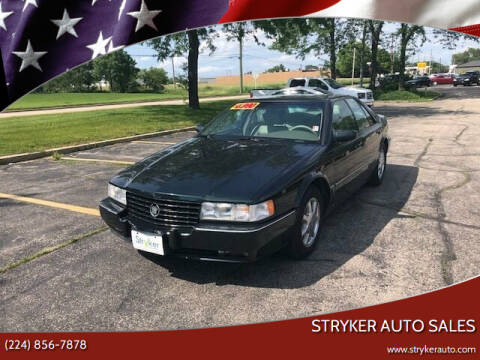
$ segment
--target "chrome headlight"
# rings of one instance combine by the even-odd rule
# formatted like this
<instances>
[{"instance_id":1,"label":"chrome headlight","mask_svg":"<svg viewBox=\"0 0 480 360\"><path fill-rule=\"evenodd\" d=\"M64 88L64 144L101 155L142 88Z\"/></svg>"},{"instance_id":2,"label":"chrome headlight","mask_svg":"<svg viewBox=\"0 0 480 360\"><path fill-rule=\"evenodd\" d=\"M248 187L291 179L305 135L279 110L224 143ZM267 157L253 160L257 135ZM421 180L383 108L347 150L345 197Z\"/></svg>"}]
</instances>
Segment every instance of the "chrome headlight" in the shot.
<instances>
[{"instance_id":1,"label":"chrome headlight","mask_svg":"<svg viewBox=\"0 0 480 360\"><path fill-rule=\"evenodd\" d=\"M238 222L252 222L264 219L274 215L275 210L273 200L254 205L219 203L206 202L202 203L200 218L204 220L231 221Z\"/></svg>"},{"instance_id":2,"label":"chrome headlight","mask_svg":"<svg viewBox=\"0 0 480 360\"><path fill-rule=\"evenodd\" d=\"M126 190L122 189L111 184L108 184L108 196L122 204L126 205L127 204L126 195Z\"/></svg>"}]
</instances>

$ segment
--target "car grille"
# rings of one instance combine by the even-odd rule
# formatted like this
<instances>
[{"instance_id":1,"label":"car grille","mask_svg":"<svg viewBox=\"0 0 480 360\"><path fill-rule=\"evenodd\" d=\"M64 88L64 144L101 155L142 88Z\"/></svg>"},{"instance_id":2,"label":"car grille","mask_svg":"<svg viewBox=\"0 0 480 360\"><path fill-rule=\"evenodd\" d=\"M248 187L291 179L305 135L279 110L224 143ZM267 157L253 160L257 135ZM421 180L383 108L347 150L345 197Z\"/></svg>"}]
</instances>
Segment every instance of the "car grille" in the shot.
<instances>
[{"instance_id":1,"label":"car grille","mask_svg":"<svg viewBox=\"0 0 480 360\"><path fill-rule=\"evenodd\" d=\"M128 192L127 193L127 203L128 215L131 221L138 219L151 224L162 227L192 226L197 224L199 220L201 205L200 203L184 201L180 201L167 199L151 199ZM158 217L153 217L150 212L150 207L155 204L159 207Z\"/></svg>"}]
</instances>

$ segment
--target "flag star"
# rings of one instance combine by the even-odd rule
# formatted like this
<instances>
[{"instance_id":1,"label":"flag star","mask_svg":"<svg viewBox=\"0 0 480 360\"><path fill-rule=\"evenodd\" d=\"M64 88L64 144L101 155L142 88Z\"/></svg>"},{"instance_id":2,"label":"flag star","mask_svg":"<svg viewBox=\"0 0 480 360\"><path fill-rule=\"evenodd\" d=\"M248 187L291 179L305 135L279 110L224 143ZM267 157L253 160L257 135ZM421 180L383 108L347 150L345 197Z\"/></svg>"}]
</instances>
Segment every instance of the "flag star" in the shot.
<instances>
[{"instance_id":1,"label":"flag star","mask_svg":"<svg viewBox=\"0 0 480 360\"><path fill-rule=\"evenodd\" d=\"M92 58L93 59L99 56L100 55L105 55L106 53L106 47L111 40L111 36L105 39L104 40L102 31L100 31L98 39L96 43L86 46L93 51Z\"/></svg>"},{"instance_id":2,"label":"flag star","mask_svg":"<svg viewBox=\"0 0 480 360\"><path fill-rule=\"evenodd\" d=\"M92 5L90 6L94 6L95 4L98 0L92 0ZM108 1L111 2L111 0Z\"/></svg>"},{"instance_id":3,"label":"flag star","mask_svg":"<svg viewBox=\"0 0 480 360\"><path fill-rule=\"evenodd\" d=\"M118 20L120 20L122 14L125 8L126 4L126 0L122 0L121 7L120 5L119 11Z\"/></svg>"},{"instance_id":4,"label":"flag star","mask_svg":"<svg viewBox=\"0 0 480 360\"><path fill-rule=\"evenodd\" d=\"M142 2L140 10L135 12L131 12L127 13L129 15L136 18L137 19L137 23L136 27L135 32L137 32L146 25L158 31L158 30L156 26L153 21L154 18L159 15L162 11L160 10L154 10L150 11L147 7L144 0L142 0Z\"/></svg>"},{"instance_id":5,"label":"flag star","mask_svg":"<svg viewBox=\"0 0 480 360\"><path fill-rule=\"evenodd\" d=\"M7 28L5 23L5 19L10 16L14 12L3 12L2 7L1 1L0 3L0 27L7 31Z\"/></svg>"},{"instance_id":6,"label":"flag star","mask_svg":"<svg viewBox=\"0 0 480 360\"><path fill-rule=\"evenodd\" d=\"M23 10L24 11L25 11L29 4L30 4L38 8L37 0L23 0L25 3Z\"/></svg>"},{"instance_id":7,"label":"flag star","mask_svg":"<svg viewBox=\"0 0 480 360\"><path fill-rule=\"evenodd\" d=\"M107 53L111 53L113 52L124 48L124 46L120 46L114 47L113 42L113 40L109 42Z\"/></svg>"},{"instance_id":8,"label":"flag star","mask_svg":"<svg viewBox=\"0 0 480 360\"><path fill-rule=\"evenodd\" d=\"M42 69L39 64L38 60L42 57L48 53L46 52L35 52L31 44L30 40L28 40L27 49L23 52L13 52L13 54L21 58L22 60L22 64L21 64L19 72L21 72L25 69L30 66L32 66L41 71L42 71Z\"/></svg>"},{"instance_id":9,"label":"flag star","mask_svg":"<svg viewBox=\"0 0 480 360\"><path fill-rule=\"evenodd\" d=\"M68 13L66 9L64 9L63 18L60 20L51 20L53 23L59 27L56 39L59 39L63 34L68 33L78 38L78 36L74 28L74 26L78 24L83 18L70 18Z\"/></svg>"}]
</instances>

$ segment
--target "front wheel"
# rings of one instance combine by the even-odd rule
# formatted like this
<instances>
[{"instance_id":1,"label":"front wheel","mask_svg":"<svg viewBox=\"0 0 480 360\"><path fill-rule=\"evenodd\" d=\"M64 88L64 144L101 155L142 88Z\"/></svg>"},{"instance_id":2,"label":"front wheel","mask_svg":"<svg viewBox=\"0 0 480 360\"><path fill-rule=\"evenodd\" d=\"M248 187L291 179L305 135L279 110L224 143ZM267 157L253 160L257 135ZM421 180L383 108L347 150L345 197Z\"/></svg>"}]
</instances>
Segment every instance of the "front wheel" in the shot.
<instances>
[{"instance_id":1,"label":"front wheel","mask_svg":"<svg viewBox=\"0 0 480 360\"><path fill-rule=\"evenodd\" d=\"M288 248L288 254L295 259L302 259L309 255L314 249L319 237L323 214L324 205L322 193L316 187L312 187L308 189L303 198L297 213L297 221L294 227Z\"/></svg>"},{"instance_id":2,"label":"front wheel","mask_svg":"<svg viewBox=\"0 0 480 360\"><path fill-rule=\"evenodd\" d=\"M386 168L386 154L385 147L386 146L382 145L379 152L377 163L377 165L374 170L371 176L369 183L376 186L380 185L383 181L384 176Z\"/></svg>"}]
</instances>

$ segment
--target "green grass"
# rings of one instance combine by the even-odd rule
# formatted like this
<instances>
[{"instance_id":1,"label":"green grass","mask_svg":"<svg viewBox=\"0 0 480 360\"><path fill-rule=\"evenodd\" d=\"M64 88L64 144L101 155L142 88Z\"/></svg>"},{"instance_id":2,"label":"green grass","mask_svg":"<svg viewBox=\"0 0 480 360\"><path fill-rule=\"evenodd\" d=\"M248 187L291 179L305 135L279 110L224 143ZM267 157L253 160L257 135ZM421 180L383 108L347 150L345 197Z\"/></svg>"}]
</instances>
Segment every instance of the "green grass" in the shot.
<instances>
[{"instance_id":1,"label":"green grass","mask_svg":"<svg viewBox=\"0 0 480 360\"><path fill-rule=\"evenodd\" d=\"M182 98L180 93L174 91L162 94L152 93L68 93L35 93L27 95L9 107L7 111L12 110L27 110L34 109L51 108L69 106L79 106L101 104L109 104L131 102L139 102L165 100Z\"/></svg>"},{"instance_id":2,"label":"green grass","mask_svg":"<svg viewBox=\"0 0 480 360\"><path fill-rule=\"evenodd\" d=\"M416 102L430 101L440 96L440 93L432 91L425 90L413 91L400 90L384 92L380 90L375 91L375 100L386 101Z\"/></svg>"},{"instance_id":3,"label":"green grass","mask_svg":"<svg viewBox=\"0 0 480 360\"><path fill-rule=\"evenodd\" d=\"M7 118L0 120L0 155L5 155L38 151L63 146L79 144L152 132L186 127L198 124L204 124L211 120L217 113L231 105L233 101L220 101L216 102L202 103L200 110L193 110L184 105L154 106L109 110L103 110L65 114Z\"/></svg>"},{"instance_id":4,"label":"green grass","mask_svg":"<svg viewBox=\"0 0 480 360\"><path fill-rule=\"evenodd\" d=\"M9 107L6 111L21 110L43 109L70 106L81 106L103 104L110 104L132 102L137 102L156 101L178 99L187 101L188 95L186 90L178 87L168 86L164 93L110 93L106 92L96 93L35 93L27 95ZM199 87L199 97L231 96L240 94L239 86L220 86L213 84L201 84ZM280 88L281 84L268 84L262 87L271 86L276 88ZM245 86L244 89L244 94L248 94L252 87Z\"/></svg>"}]
</instances>

